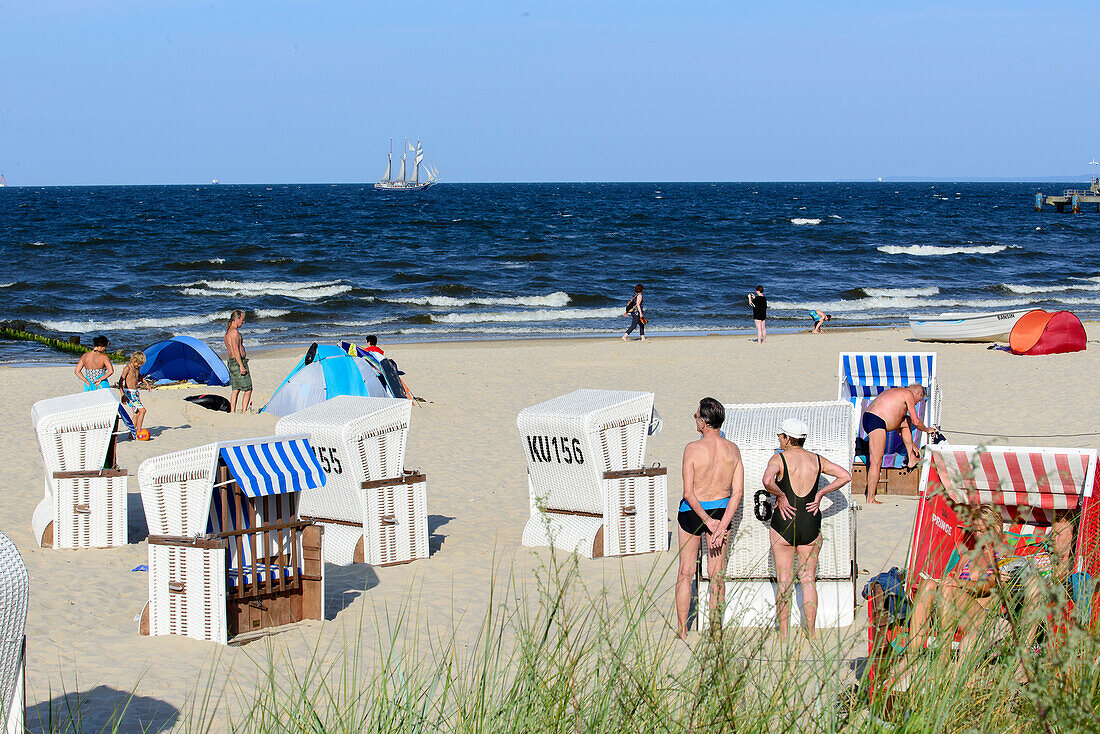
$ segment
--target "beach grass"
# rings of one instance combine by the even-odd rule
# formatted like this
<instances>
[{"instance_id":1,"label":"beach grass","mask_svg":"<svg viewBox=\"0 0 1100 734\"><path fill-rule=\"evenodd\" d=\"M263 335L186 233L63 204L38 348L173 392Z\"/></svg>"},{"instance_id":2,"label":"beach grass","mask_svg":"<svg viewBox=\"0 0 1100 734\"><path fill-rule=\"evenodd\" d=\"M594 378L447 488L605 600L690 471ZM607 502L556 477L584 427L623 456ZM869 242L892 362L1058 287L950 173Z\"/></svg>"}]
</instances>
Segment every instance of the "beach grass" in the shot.
<instances>
[{"instance_id":1,"label":"beach grass","mask_svg":"<svg viewBox=\"0 0 1100 734\"><path fill-rule=\"evenodd\" d=\"M293 660L280 650L277 637L264 641L261 682L253 691L237 690L242 703L231 724L233 733L330 732L530 732L552 734L587 732L779 732L948 731L1051 732L1096 730L1100 691L1100 636L1080 619L1069 619L1066 630L1035 650L1028 648L1017 619L1003 639L963 656L947 644L932 645L913 667L913 683L904 694L883 684L870 696L865 631L822 631L817 642L804 641L797 633L788 645L780 644L772 630L727 628L698 635L689 646L676 640L662 596L651 592L666 569L654 565L647 585L623 582L618 594L583 586L576 557L549 552L538 574L537 599L525 599L520 587L488 590L493 599L476 639L463 641L447 635L430 641L414 631L414 608L387 619L364 620L359 629L379 635L379 659L364 660L362 638L342 640L338 650L317 650L311 660ZM205 714L188 717L193 725L211 718ZM1005 624L992 612L987 625Z\"/></svg>"}]
</instances>

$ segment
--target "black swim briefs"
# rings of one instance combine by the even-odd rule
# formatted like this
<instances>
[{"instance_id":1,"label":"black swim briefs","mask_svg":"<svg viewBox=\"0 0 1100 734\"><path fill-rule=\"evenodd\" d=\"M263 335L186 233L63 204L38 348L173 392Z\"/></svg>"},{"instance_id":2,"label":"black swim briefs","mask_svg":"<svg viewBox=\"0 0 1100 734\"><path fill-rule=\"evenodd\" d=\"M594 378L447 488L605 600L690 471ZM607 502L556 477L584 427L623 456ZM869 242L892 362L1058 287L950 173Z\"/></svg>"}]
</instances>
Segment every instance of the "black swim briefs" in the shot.
<instances>
[{"instance_id":1,"label":"black swim briefs","mask_svg":"<svg viewBox=\"0 0 1100 734\"><path fill-rule=\"evenodd\" d=\"M875 430L887 430L885 421L880 417L869 412L864 412L862 419L862 426L864 431L869 435Z\"/></svg>"},{"instance_id":2,"label":"black swim briefs","mask_svg":"<svg viewBox=\"0 0 1100 734\"><path fill-rule=\"evenodd\" d=\"M689 507L686 511L681 507L677 519L679 525L684 531L696 536L700 536L707 531L707 527L694 511ZM704 506L709 503L704 503L703 508L710 518L720 520L723 516L727 507L724 502L721 506L709 507Z\"/></svg>"}]
</instances>

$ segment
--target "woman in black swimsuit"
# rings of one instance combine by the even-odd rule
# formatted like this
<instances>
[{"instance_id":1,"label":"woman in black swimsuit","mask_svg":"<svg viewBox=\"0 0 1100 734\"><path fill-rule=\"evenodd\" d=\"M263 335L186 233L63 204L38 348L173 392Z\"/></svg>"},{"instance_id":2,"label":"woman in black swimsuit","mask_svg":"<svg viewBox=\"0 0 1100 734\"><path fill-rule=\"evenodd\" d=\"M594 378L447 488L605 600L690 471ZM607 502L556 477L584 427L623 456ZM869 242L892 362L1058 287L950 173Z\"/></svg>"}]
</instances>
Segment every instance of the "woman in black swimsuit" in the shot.
<instances>
[{"instance_id":1,"label":"woman in black swimsuit","mask_svg":"<svg viewBox=\"0 0 1100 734\"><path fill-rule=\"evenodd\" d=\"M794 558L798 555L799 577L803 593L803 609L806 628L810 637L814 636L817 607L816 573L820 542L821 517L820 502L825 495L842 487L852 479L849 471L803 448L808 430L806 423L793 417L782 422L778 436L782 452L772 457L763 476L763 487L777 498L772 514L770 536L778 583L776 606L781 639L787 640L793 582ZM832 482L819 487L822 473L835 478Z\"/></svg>"}]
</instances>

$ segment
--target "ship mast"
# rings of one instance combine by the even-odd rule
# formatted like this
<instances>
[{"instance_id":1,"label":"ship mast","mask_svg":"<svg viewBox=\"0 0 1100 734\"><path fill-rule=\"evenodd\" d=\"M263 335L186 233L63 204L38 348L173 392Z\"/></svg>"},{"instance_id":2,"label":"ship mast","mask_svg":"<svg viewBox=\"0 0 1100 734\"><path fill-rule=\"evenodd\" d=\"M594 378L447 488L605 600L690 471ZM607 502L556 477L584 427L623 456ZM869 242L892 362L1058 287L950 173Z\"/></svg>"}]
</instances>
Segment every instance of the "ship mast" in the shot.
<instances>
[{"instance_id":1,"label":"ship mast","mask_svg":"<svg viewBox=\"0 0 1100 734\"><path fill-rule=\"evenodd\" d=\"M382 181L387 182L391 181L392 155L392 137L390 140L390 151L387 158L387 165L384 176Z\"/></svg>"}]
</instances>

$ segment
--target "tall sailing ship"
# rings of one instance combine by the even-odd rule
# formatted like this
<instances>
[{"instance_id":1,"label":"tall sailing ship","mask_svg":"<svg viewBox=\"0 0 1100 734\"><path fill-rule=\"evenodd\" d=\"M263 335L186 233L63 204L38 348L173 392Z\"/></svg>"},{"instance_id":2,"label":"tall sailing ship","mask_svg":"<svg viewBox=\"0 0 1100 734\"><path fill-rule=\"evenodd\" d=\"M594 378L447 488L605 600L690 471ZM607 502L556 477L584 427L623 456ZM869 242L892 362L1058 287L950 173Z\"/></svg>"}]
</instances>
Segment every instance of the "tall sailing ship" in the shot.
<instances>
[{"instance_id":1,"label":"tall sailing ship","mask_svg":"<svg viewBox=\"0 0 1100 734\"><path fill-rule=\"evenodd\" d=\"M395 179L392 175L392 138L386 168L383 179L373 185L375 189L392 191L424 191L439 181L438 171L429 163L423 164L424 154L422 144L418 139L415 148L406 139L402 155L399 176ZM406 179L406 156L409 151L415 151L412 178ZM425 180L421 180L421 168L425 175Z\"/></svg>"}]
</instances>

